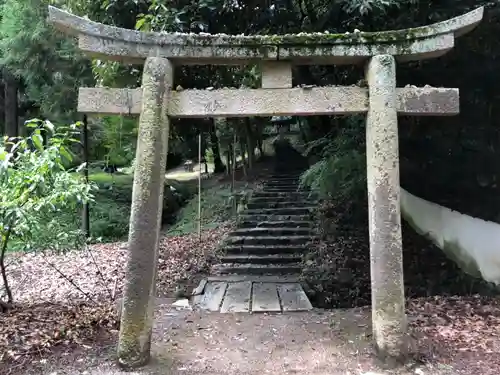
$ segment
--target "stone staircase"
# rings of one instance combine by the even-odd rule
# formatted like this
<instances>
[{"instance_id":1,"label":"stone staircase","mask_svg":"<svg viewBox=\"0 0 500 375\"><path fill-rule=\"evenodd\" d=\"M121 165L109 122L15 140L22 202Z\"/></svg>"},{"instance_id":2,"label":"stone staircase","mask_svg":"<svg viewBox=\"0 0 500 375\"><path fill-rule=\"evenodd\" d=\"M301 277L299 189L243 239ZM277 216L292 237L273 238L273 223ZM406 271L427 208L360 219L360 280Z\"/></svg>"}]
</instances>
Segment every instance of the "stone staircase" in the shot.
<instances>
[{"instance_id":1,"label":"stone staircase","mask_svg":"<svg viewBox=\"0 0 500 375\"><path fill-rule=\"evenodd\" d=\"M264 185L263 190L253 194L245 211L240 214L237 229L228 235L224 248L225 254L221 259L221 263L214 267L213 272L218 275L299 275L301 271L301 262L302 256L307 250L309 242L314 238L315 234L312 217L317 203L309 197L309 193L305 191L299 191L299 181L300 171L294 171L283 174L272 174Z\"/></svg>"},{"instance_id":2,"label":"stone staircase","mask_svg":"<svg viewBox=\"0 0 500 375\"><path fill-rule=\"evenodd\" d=\"M308 250L309 244L316 235L312 217L317 205L307 192L299 190L300 169L283 173L270 175L262 190L253 194L244 212L240 214L236 229L228 235L223 246L224 254L221 258L221 262L213 267L211 276L203 280L193 292L193 305L200 309L225 313L291 312L312 310L312 306L300 283L301 263L303 254Z\"/></svg>"}]
</instances>

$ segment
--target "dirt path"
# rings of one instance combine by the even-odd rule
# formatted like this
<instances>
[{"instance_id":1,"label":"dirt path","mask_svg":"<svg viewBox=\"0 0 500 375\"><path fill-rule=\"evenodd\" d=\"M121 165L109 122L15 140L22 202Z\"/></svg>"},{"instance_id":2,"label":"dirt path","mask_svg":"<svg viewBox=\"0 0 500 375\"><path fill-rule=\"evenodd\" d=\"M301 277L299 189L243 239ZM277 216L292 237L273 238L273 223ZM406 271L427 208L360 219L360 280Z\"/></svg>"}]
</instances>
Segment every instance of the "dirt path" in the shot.
<instances>
[{"instance_id":1,"label":"dirt path","mask_svg":"<svg viewBox=\"0 0 500 375\"><path fill-rule=\"evenodd\" d=\"M460 366L462 370L443 365L424 365L413 362L403 368L385 370L378 365L371 352L369 314L367 309L327 311L316 310L312 312L281 315L246 315L214 314L172 310L170 299L161 299L159 303L154 333L153 360L149 367L133 372L118 371L113 362L116 336L102 341L100 345L93 345L75 352L60 353L56 356L31 365L31 369L16 372L14 368L12 374L89 375L158 375L162 374L205 375L259 375L263 374L346 375L448 375L480 373L484 375L497 373L499 369L488 368L491 372Z\"/></svg>"}]
</instances>

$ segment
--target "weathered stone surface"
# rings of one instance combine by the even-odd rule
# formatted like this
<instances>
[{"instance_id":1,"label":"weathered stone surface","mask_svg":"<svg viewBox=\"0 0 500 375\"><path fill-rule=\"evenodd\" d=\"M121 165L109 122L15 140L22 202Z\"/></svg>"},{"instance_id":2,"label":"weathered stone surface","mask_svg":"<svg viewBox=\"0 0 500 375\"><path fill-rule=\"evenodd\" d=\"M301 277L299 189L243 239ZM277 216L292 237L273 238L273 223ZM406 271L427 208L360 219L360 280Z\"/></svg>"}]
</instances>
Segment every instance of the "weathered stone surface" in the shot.
<instances>
[{"instance_id":1,"label":"weathered stone surface","mask_svg":"<svg viewBox=\"0 0 500 375\"><path fill-rule=\"evenodd\" d=\"M142 82L142 112L140 118L130 224L125 286L118 347L118 362L123 367L135 367L143 365L149 361L152 329L158 245L161 217L163 192L169 129L165 96L170 92L173 76L172 66L168 60L160 58L148 58L145 63Z\"/></svg>"},{"instance_id":2,"label":"weathered stone surface","mask_svg":"<svg viewBox=\"0 0 500 375\"><path fill-rule=\"evenodd\" d=\"M454 47L454 35L451 31L450 33L442 34L420 38L399 39L388 43L377 43L363 42L355 44L343 44L317 45L306 48L300 45L296 46L280 46L279 51L279 58L293 61L297 64L305 65L316 64L334 64L338 65L351 64L356 64L365 61L375 54L386 54L393 55L400 62L404 62L421 60L440 57L446 53Z\"/></svg>"},{"instance_id":3,"label":"weathered stone surface","mask_svg":"<svg viewBox=\"0 0 500 375\"><path fill-rule=\"evenodd\" d=\"M207 117L269 116L278 113L285 115L343 114L366 113L368 109L368 90L360 87L316 87L308 89L299 88L285 89L259 89L186 90L171 93L168 114L173 117ZM396 105L399 114L414 115L454 115L459 113L459 90L454 88L441 88L428 87L424 88L396 88L397 96ZM140 114L142 89L80 88L78 110L83 113L116 114Z\"/></svg>"},{"instance_id":4,"label":"weathered stone surface","mask_svg":"<svg viewBox=\"0 0 500 375\"><path fill-rule=\"evenodd\" d=\"M367 107L367 98L365 92L359 87L318 87L313 90L300 88L282 89L241 89L204 91L206 90L188 90L180 92L173 96L170 108L171 115L181 117L200 117L212 116L235 117L245 117L254 115L269 116L284 116L292 114L301 115L325 114L334 112L340 114L347 114L358 113Z\"/></svg>"},{"instance_id":5,"label":"weathered stone surface","mask_svg":"<svg viewBox=\"0 0 500 375\"><path fill-rule=\"evenodd\" d=\"M78 103L78 112L83 113L114 114L140 114L142 106L142 88L132 89L118 89L105 87L95 88L89 88L83 87L79 88Z\"/></svg>"},{"instance_id":6,"label":"weathered stone surface","mask_svg":"<svg viewBox=\"0 0 500 375\"><path fill-rule=\"evenodd\" d=\"M396 89L396 105L398 114L421 116L429 115L433 116L440 115L455 115L460 113L459 96L459 89L451 88L436 88L432 87L416 88L407 87Z\"/></svg>"},{"instance_id":7,"label":"weathered stone surface","mask_svg":"<svg viewBox=\"0 0 500 375\"><path fill-rule=\"evenodd\" d=\"M453 47L455 38L473 29L482 20L484 9L480 8L461 16L443 22L417 28L394 31L344 34L322 33L283 35L262 35L244 36L218 34L146 33L104 25L79 17L53 7L49 7L49 20L62 31L79 37L79 45L82 50L95 57L133 62L137 62L149 56L157 56L171 59L177 63L184 64L208 63L213 64L238 64L253 60L290 60L305 64L314 63L351 64L374 55L385 54L395 55L399 61L406 61L437 57Z\"/></svg>"},{"instance_id":8,"label":"weathered stone surface","mask_svg":"<svg viewBox=\"0 0 500 375\"><path fill-rule=\"evenodd\" d=\"M398 357L404 354L407 330L405 313L402 256L402 243L400 209L399 163L398 148L398 134L396 100L396 71L394 58L389 55L373 56L367 67L366 73L370 97L370 109L367 115L366 140L369 221L372 299L372 322L376 347L382 356Z\"/></svg>"},{"instance_id":9,"label":"weathered stone surface","mask_svg":"<svg viewBox=\"0 0 500 375\"><path fill-rule=\"evenodd\" d=\"M262 77L261 88L292 88L292 64L289 62L265 62L261 64L261 71Z\"/></svg>"}]
</instances>

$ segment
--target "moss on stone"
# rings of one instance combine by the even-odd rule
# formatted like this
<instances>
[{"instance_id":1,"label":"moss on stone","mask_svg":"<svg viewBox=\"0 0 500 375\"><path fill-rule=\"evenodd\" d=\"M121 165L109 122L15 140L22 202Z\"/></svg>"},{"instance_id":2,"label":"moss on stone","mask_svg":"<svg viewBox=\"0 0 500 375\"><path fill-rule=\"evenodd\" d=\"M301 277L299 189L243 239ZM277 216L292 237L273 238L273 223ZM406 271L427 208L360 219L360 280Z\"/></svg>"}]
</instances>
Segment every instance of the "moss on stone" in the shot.
<instances>
[{"instance_id":1,"label":"moss on stone","mask_svg":"<svg viewBox=\"0 0 500 375\"><path fill-rule=\"evenodd\" d=\"M139 319L142 320L133 324L129 319L126 326L127 330L120 333L120 338L118 346L118 363L120 367L127 368L131 368L129 369L140 367L148 363L150 356L150 352L149 348L144 349L144 345L141 345L140 339L143 334L143 328L145 324L144 319Z\"/></svg>"},{"instance_id":2,"label":"moss on stone","mask_svg":"<svg viewBox=\"0 0 500 375\"><path fill-rule=\"evenodd\" d=\"M296 34L274 35L237 36L233 35L203 35L197 34L191 35L185 34L186 45L199 45L203 46L216 45L226 45L257 46L294 46L319 45L325 44L329 45L336 44L356 45L361 44L396 44L400 45L403 42L410 42L416 39L423 38L433 34L433 26L420 27L400 30L393 30L378 32L335 33L302 33Z\"/></svg>"}]
</instances>

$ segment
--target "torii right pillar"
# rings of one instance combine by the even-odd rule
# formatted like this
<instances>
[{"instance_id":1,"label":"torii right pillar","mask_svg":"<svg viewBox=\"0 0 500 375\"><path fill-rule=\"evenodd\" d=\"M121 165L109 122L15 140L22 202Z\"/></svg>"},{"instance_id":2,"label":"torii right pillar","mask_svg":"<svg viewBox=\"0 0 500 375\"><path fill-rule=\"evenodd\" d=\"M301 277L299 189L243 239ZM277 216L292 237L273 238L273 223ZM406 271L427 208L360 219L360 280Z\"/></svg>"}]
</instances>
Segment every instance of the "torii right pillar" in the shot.
<instances>
[{"instance_id":1,"label":"torii right pillar","mask_svg":"<svg viewBox=\"0 0 500 375\"><path fill-rule=\"evenodd\" d=\"M392 55L378 55L371 58L366 68L366 78L369 88L369 104L366 127L367 181L368 189L369 227L370 245L371 277L372 315L373 331L376 347L382 357L397 357L404 356L408 347L405 308L402 251L402 239L400 209L400 193L396 83L396 73L395 60Z\"/></svg>"}]
</instances>

